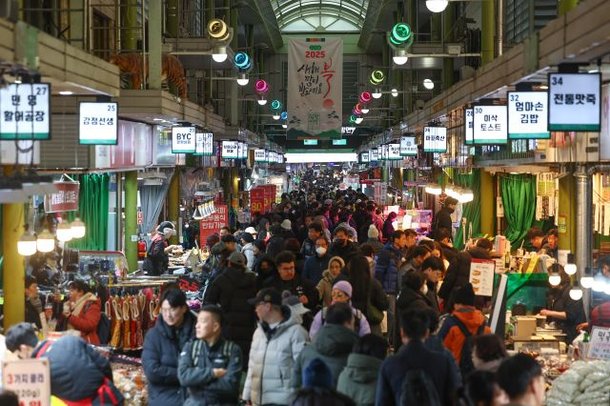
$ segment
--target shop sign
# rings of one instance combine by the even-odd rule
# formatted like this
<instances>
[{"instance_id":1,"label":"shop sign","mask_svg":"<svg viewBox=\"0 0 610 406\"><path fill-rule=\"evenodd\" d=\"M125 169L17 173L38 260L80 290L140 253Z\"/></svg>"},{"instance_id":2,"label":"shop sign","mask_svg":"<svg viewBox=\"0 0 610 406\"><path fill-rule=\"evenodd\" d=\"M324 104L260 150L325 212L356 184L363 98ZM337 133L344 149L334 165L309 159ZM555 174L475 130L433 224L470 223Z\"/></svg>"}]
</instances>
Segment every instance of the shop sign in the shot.
<instances>
[{"instance_id":1,"label":"shop sign","mask_svg":"<svg viewBox=\"0 0 610 406\"><path fill-rule=\"evenodd\" d=\"M472 108L468 108L464 110L465 142L466 145L470 145L473 144L474 138L474 109Z\"/></svg>"},{"instance_id":2,"label":"shop sign","mask_svg":"<svg viewBox=\"0 0 610 406\"><path fill-rule=\"evenodd\" d=\"M347 139L335 139L333 140L332 141L332 145L335 146L343 146L347 145Z\"/></svg>"},{"instance_id":3,"label":"shop sign","mask_svg":"<svg viewBox=\"0 0 610 406\"><path fill-rule=\"evenodd\" d=\"M77 211L79 204L79 182L53 182L58 191L52 194L45 195L44 202L45 213L52 213L72 211Z\"/></svg>"},{"instance_id":4,"label":"shop sign","mask_svg":"<svg viewBox=\"0 0 610 406\"><path fill-rule=\"evenodd\" d=\"M0 88L0 140L14 140L18 139L33 140L46 140L50 139L50 84L46 83L32 84L18 84L12 83Z\"/></svg>"},{"instance_id":5,"label":"shop sign","mask_svg":"<svg viewBox=\"0 0 610 406\"><path fill-rule=\"evenodd\" d=\"M216 204L215 207L216 211L208 216L200 220L200 246L205 246L207 238L211 235L215 233L220 233L220 229L225 226L229 225L228 216L228 206L220 204Z\"/></svg>"},{"instance_id":6,"label":"shop sign","mask_svg":"<svg viewBox=\"0 0 610 406\"><path fill-rule=\"evenodd\" d=\"M341 128L341 134L344 135L353 135L356 129L356 127L346 126L342 127Z\"/></svg>"},{"instance_id":7,"label":"shop sign","mask_svg":"<svg viewBox=\"0 0 610 406\"><path fill-rule=\"evenodd\" d=\"M424 152L441 153L445 153L447 150L447 129L444 127L424 127Z\"/></svg>"},{"instance_id":8,"label":"shop sign","mask_svg":"<svg viewBox=\"0 0 610 406\"><path fill-rule=\"evenodd\" d=\"M490 106L475 106L473 120L473 143L478 145L485 144L507 144L507 125L508 115L506 106L500 106L492 105Z\"/></svg>"},{"instance_id":9,"label":"shop sign","mask_svg":"<svg viewBox=\"0 0 610 406\"><path fill-rule=\"evenodd\" d=\"M548 100L548 96L546 92L508 92L508 135L509 139L550 139L550 133L548 130L548 110L547 106Z\"/></svg>"},{"instance_id":10,"label":"shop sign","mask_svg":"<svg viewBox=\"0 0 610 406\"><path fill-rule=\"evenodd\" d=\"M254 154L254 161L257 162L266 162L266 151L263 149L255 149Z\"/></svg>"},{"instance_id":11,"label":"shop sign","mask_svg":"<svg viewBox=\"0 0 610 406\"><path fill-rule=\"evenodd\" d=\"M388 144L388 159L391 160L401 160L402 158L400 152L400 144L398 143L390 143L392 144Z\"/></svg>"},{"instance_id":12,"label":"shop sign","mask_svg":"<svg viewBox=\"0 0 610 406\"><path fill-rule=\"evenodd\" d=\"M318 145L318 140L316 139L304 139L303 141L303 145L306 146L314 146Z\"/></svg>"},{"instance_id":13,"label":"shop sign","mask_svg":"<svg viewBox=\"0 0 610 406\"><path fill-rule=\"evenodd\" d=\"M368 163L369 161L369 152L362 152L360 155L360 159L361 163Z\"/></svg>"},{"instance_id":14,"label":"shop sign","mask_svg":"<svg viewBox=\"0 0 610 406\"><path fill-rule=\"evenodd\" d=\"M241 159L243 154L243 143L239 141L237 143L237 159Z\"/></svg>"},{"instance_id":15,"label":"shop sign","mask_svg":"<svg viewBox=\"0 0 610 406\"><path fill-rule=\"evenodd\" d=\"M493 286L495 271L495 261L491 260L485 260L473 258L471 262L470 269L469 282L472 284L475 295L480 296L486 296L491 297L493 294Z\"/></svg>"},{"instance_id":16,"label":"shop sign","mask_svg":"<svg viewBox=\"0 0 610 406\"><path fill-rule=\"evenodd\" d=\"M370 151L370 162L375 162L379 161L379 149L377 148L372 148Z\"/></svg>"},{"instance_id":17,"label":"shop sign","mask_svg":"<svg viewBox=\"0 0 610 406\"><path fill-rule=\"evenodd\" d=\"M401 136L400 141L400 156L417 156L418 152L418 147L416 143L416 136Z\"/></svg>"},{"instance_id":18,"label":"shop sign","mask_svg":"<svg viewBox=\"0 0 610 406\"><path fill-rule=\"evenodd\" d=\"M379 181L374 183L373 188L374 186L374 199L377 204L381 205L385 205L387 200L387 184L388 183Z\"/></svg>"},{"instance_id":19,"label":"shop sign","mask_svg":"<svg viewBox=\"0 0 610 406\"><path fill-rule=\"evenodd\" d=\"M548 122L548 131L586 131L595 132L600 131L601 115L601 73L552 73L547 76L549 89L548 96L549 111Z\"/></svg>"},{"instance_id":20,"label":"shop sign","mask_svg":"<svg viewBox=\"0 0 610 406\"><path fill-rule=\"evenodd\" d=\"M264 213L265 201L265 189L259 186L254 188L250 190L250 212L254 214L255 213L260 213L260 214Z\"/></svg>"},{"instance_id":21,"label":"shop sign","mask_svg":"<svg viewBox=\"0 0 610 406\"><path fill-rule=\"evenodd\" d=\"M48 359L22 359L24 360L6 361L2 362L2 379L3 389L14 392L19 397L19 405L28 406L50 406L51 392L50 365Z\"/></svg>"},{"instance_id":22,"label":"shop sign","mask_svg":"<svg viewBox=\"0 0 610 406\"><path fill-rule=\"evenodd\" d=\"M245 141L243 144L242 142L241 155L241 159L246 159L248 156L248 149L249 151L248 145Z\"/></svg>"},{"instance_id":23,"label":"shop sign","mask_svg":"<svg viewBox=\"0 0 610 406\"><path fill-rule=\"evenodd\" d=\"M204 134L202 133L196 133L195 136L195 151L194 155L201 156L203 155L204 139Z\"/></svg>"},{"instance_id":24,"label":"shop sign","mask_svg":"<svg viewBox=\"0 0 610 406\"><path fill-rule=\"evenodd\" d=\"M238 142L236 141L222 141L222 145L221 158L226 159L238 159L239 155L238 154Z\"/></svg>"},{"instance_id":25,"label":"shop sign","mask_svg":"<svg viewBox=\"0 0 610 406\"><path fill-rule=\"evenodd\" d=\"M90 145L116 145L118 141L118 103L112 102L81 102L79 106L79 143Z\"/></svg>"},{"instance_id":26,"label":"shop sign","mask_svg":"<svg viewBox=\"0 0 610 406\"><path fill-rule=\"evenodd\" d=\"M172 153L176 154L179 153L194 153L196 150L196 127L172 127Z\"/></svg>"},{"instance_id":27,"label":"shop sign","mask_svg":"<svg viewBox=\"0 0 610 406\"><path fill-rule=\"evenodd\" d=\"M212 156L213 154L213 146L214 134L210 132L205 132L207 133L203 133L203 156Z\"/></svg>"},{"instance_id":28,"label":"shop sign","mask_svg":"<svg viewBox=\"0 0 610 406\"><path fill-rule=\"evenodd\" d=\"M603 327L593 326L590 336L589 349L587 354L588 358L597 359L610 359L610 328Z\"/></svg>"}]
</instances>

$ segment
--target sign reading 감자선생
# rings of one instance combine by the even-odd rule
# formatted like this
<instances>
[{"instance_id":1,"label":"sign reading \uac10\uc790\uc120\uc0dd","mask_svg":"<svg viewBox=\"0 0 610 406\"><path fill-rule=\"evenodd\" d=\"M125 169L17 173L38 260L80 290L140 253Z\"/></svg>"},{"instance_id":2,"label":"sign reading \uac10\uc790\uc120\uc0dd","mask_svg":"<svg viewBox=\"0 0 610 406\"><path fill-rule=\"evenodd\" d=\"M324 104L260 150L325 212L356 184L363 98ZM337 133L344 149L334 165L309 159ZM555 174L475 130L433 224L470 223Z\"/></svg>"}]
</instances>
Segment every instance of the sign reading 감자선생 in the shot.
<instances>
[{"instance_id":1,"label":"sign reading \uac10\uc790\uc120\uc0dd","mask_svg":"<svg viewBox=\"0 0 610 406\"><path fill-rule=\"evenodd\" d=\"M34 140L50 140L50 84L46 83L34 84L17 84L13 83L4 87L0 87L0 140L13 140L17 139Z\"/></svg>"},{"instance_id":2,"label":"sign reading \uac10\uc790\uc120\uc0dd","mask_svg":"<svg viewBox=\"0 0 610 406\"><path fill-rule=\"evenodd\" d=\"M89 145L117 145L118 139L118 103L112 102L81 102L79 106L79 143Z\"/></svg>"},{"instance_id":3,"label":"sign reading \uac10\uc790\uc120\uc0dd","mask_svg":"<svg viewBox=\"0 0 610 406\"><path fill-rule=\"evenodd\" d=\"M418 147L416 143L416 139L415 136L401 136L400 141L400 156L417 156L418 151Z\"/></svg>"},{"instance_id":4,"label":"sign reading \uac10\uc790\uc120\uc0dd","mask_svg":"<svg viewBox=\"0 0 610 406\"><path fill-rule=\"evenodd\" d=\"M601 123L601 73L551 73L548 77L549 90L548 95L549 110L548 121L548 131L600 131Z\"/></svg>"},{"instance_id":5,"label":"sign reading \uac10\uc790\uc120\uc0dd","mask_svg":"<svg viewBox=\"0 0 610 406\"><path fill-rule=\"evenodd\" d=\"M507 96L508 104L508 135L509 139L550 139L550 133L548 130L548 96L546 92L508 92Z\"/></svg>"},{"instance_id":6,"label":"sign reading \uac10\uc790\uc120\uc0dd","mask_svg":"<svg viewBox=\"0 0 610 406\"><path fill-rule=\"evenodd\" d=\"M443 153L447 152L447 140L446 135L447 129L444 127L424 127L424 152Z\"/></svg>"},{"instance_id":7,"label":"sign reading \uac10\uc790\uc120\uc0dd","mask_svg":"<svg viewBox=\"0 0 610 406\"><path fill-rule=\"evenodd\" d=\"M506 106L492 105L480 105L474 107L473 126L473 143L477 145L493 144L507 144L507 129L508 115Z\"/></svg>"},{"instance_id":8,"label":"sign reading \uac10\uc790\uc120\uc0dd","mask_svg":"<svg viewBox=\"0 0 610 406\"><path fill-rule=\"evenodd\" d=\"M340 138L342 127L342 99L343 43L341 38L308 38L290 40L288 54L288 87L287 104L289 113L287 139L299 139L303 137L313 137L325 139Z\"/></svg>"},{"instance_id":9,"label":"sign reading \uac10\uc790\uc120\uc0dd","mask_svg":"<svg viewBox=\"0 0 610 406\"><path fill-rule=\"evenodd\" d=\"M172 127L172 153L194 153L196 150L196 131L195 127Z\"/></svg>"}]
</instances>

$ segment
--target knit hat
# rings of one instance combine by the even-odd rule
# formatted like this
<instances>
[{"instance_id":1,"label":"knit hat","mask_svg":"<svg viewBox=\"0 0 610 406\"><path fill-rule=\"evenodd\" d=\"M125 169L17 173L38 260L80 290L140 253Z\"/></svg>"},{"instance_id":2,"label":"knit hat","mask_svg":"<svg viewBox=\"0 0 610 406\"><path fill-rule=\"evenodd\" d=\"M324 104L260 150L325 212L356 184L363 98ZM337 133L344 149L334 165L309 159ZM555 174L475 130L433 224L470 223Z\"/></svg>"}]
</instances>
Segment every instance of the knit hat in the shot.
<instances>
[{"instance_id":1,"label":"knit hat","mask_svg":"<svg viewBox=\"0 0 610 406\"><path fill-rule=\"evenodd\" d=\"M288 219L284 219L281 224L281 228L285 230L291 230L292 228L291 221Z\"/></svg>"},{"instance_id":2,"label":"knit hat","mask_svg":"<svg viewBox=\"0 0 610 406\"><path fill-rule=\"evenodd\" d=\"M246 257L242 254L236 251L235 251L228 257L228 261L233 264L243 267L245 267L247 262L247 261Z\"/></svg>"},{"instance_id":3,"label":"knit hat","mask_svg":"<svg viewBox=\"0 0 610 406\"><path fill-rule=\"evenodd\" d=\"M475 298L473 287L471 283L468 283L456 291L454 301L456 304L460 304L470 306L474 306Z\"/></svg>"},{"instance_id":4,"label":"knit hat","mask_svg":"<svg viewBox=\"0 0 610 406\"><path fill-rule=\"evenodd\" d=\"M282 291L282 304L290 307L292 313L299 315L305 314L311 310L306 308L301 302L297 296L292 294L290 291Z\"/></svg>"},{"instance_id":5,"label":"knit hat","mask_svg":"<svg viewBox=\"0 0 610 406\"><path fill-rule=\"evenodd\" d=\"M245 232L243 234L242 232L241 239L243 239L246 243L250 243L254 241L254 238L251 233Z\"/></svg>"},{"instance_id":6,"label":"knit hat","mask_svg":"<svg viewBox=\"0 0 610 406\"><path fill-rule=\"evenodd\" d=\"M351 284L347 281L341 281L337 282L333 285L333 289L335 289L339 290L343 292L350 298L352 297L352 293L353 289Z\"/></svg>"},{"instance_id":7,"label":"knit hat","mask_svg":"<svg viewBox=\"0 0 610 406\"><path fill-rule=\"evenodd\" d=\"M326 363L319 358L315 358L307 364L302 373L302 387L311 387L320 388L333 389L332 380L332 373Z\"/></svg>"},{"instance_id":8,"label":"knit hat","mask_svg":"<svg viewBox=\"0 0 610 406\"><path fill-rule=\"evenodd\" d=\"M368 238L373 239L378 239L379 237L379 232L375 225L373 224L372 223L369 227L367 235L368 235Z\"/></svg>"}]
</instances>

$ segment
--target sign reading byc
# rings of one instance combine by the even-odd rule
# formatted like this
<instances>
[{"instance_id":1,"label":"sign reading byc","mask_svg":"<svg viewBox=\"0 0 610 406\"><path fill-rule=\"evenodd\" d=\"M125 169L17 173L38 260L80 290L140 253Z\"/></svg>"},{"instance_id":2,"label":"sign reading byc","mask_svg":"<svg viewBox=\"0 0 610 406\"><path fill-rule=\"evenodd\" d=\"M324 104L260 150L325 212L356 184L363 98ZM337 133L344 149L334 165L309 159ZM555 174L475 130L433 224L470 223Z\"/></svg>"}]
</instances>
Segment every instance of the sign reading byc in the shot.
<instances>
[{"instance_id":1,"label":"sign reading byc","mask_svg":"<svg viewBox=\"0 0 610 406\"><path fill-rule=\"evenodd\" d=\"M224 159L238 159L239 155L238 154L238 141L222 141L222 146L221 157Z\"/></svg>"},{"instance_id":2,"label":"sign reading byc","mask_svg":"<svg viewBox=\"0 0 610 406\"><path fill-rule=\"evenodd\" d=\"M254 154L254 161L257 162L266 162L266 157L265 150L263 149L255 149Z\"/></svg>"},{"instance_id":3,"label":"sign reading byc","mask_svg":"<svg viewBox=\"0 0 610 406\"><path fill-rule=\"evenodd\" d=\"M90 145L117 145L118 135L118 103L112 102L81 102L79 106L79 143Z\"/></svg>"},{"instance_id":4,"label":"sign reading byc","mask_svg":"<svg viewBox=\"0 0 610 406\"><path fill-rule=\"evenodd\" d=\"M38 140L46 140L50 139L50 84L46 83L34 84L16 84L12 83L4 87L0 87L0 140L13 140L17 139Z\"/></svg>"},{"instance_id":5,"label":"sign reading byc","mask_svg":"<svg viewBox=\"0 0 610 406\"><path fill-rule=\"evenodd\" d=\"M507 120L508 122L507 106L501 106L491 105L489 106L474 106L473 129L473 142L478 145L485 144L507 144Z\"/></svg>"},{"instance_id":6,"label":"sign reading byc","mask_svg":"<svg viewBox=\"0 0 610 406\"><path fill-rule=\"evenodd\" d=\"M398 143L390 143L392 144L388 144L388 159L391 160L398 160L402 159L400 152L400 144Z\"/></svg>"},{"instance_id":7,"label":"sign reading byc","mask_svg":"<svg viewBox=\"0 0 610 406\"><path fill-rule=\"evenodd\" d=\"M369 161L369 152L362 152L360 156L361 163L368 163Z\"/></svg>"},{"instance_id":8,"label":"sign reading byc","mask_svg":"<svg viewBox=\"0 0 610 406\"><path fill-rule=\"evenodd\" d=\"M444 127L424 127L424 152L443 153L447 152L447 140L446 135L447 129Z\"/></svg>"},{"instance_id":9,"label":"sign reading byc","mask_svg":"<svg viewBox=\"0 0 610 406\"><path fill-rule=\"evenodd\" d=\"M400 156L417 156L418 152L418 147L416 143L416 138L413 136L401 136L400 143Z\"/></svg>"},{"instance_id":10,"label":"sign reading byc","mask_svg":"<svg viewBox=\"0 0 610 406\"><path fill-rule=\"evenodd\" d=\"M473 133L474 127L474 108L468 108L464 110L465 142L466 145L472 145L474 137Z\"/></svg>"},{"instance_id":11,"label":"sign reading byc","mask_svg":"<svg viewBox=\"0 0 610 406\"><path fill-rule=\"evenodd\" d=\"M549 112L548 119L548 131L600 131L601 123L601 73L551 73L548 77L549 90L548 95Z\"/></svg>"},{"instance_id":12,"label":"sign reading byc","mask_svg":"<svg viewBox=\"0 0 610 406\"><path fill-rule=\"evenodd\" d=\"M508 135L509 139L550 139L550 133L548 130L548 113L547 108L548 96L546 92L508 92Z\"/></svg>"},{"instance_id":13,"label":"sign reading byc","mask_svg":"<svg viewBox=\"0 0 610 406\"><path fill-rule=\"evenodd\" d=\"M195 127L172 127L172 153L194 153L196 150L196 131Z\"/></svg>"},{"instance_id":14,"label":"sign reading byc","mask_svg":"<svg viewBox=\"0 0 610 406\"><path fill-rule=\"evenodd\" d=\"M290 112L287 134L287 139L300 139L306 137L314 137L326 139L340 138L342 130L342 96L343 44L342 39L320 38L308 38L304 39L294 39L289 42L288 57L288 108Z\"/></svg>"}]
</instances>

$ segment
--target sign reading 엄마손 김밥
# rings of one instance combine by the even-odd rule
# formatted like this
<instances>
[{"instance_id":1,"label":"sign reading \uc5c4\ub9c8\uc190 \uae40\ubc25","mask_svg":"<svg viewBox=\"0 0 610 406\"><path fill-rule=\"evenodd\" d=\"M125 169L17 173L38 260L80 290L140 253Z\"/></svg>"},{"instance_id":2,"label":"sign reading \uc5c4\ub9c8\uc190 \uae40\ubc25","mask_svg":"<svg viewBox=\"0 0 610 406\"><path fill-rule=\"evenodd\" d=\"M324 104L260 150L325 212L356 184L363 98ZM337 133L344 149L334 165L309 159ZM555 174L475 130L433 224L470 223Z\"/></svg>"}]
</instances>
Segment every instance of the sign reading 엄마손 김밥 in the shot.
<instances>
[{"instance_id":1,"label":"sign reading \uc5c4\ub9c8\uc190 \uae40\ubc25","mask_svg":"<svg viewBox=\"0 0 610 406\"><path fill-rule=\"evenodd\" d=\"M343 46L342 39L318 38L308 38L304 40L294 39L289 42L288 63L288 101L287 105L289 115L287 123L288 127L287 134L287 139L299 139L305 137L312 137L325 139L340 138L342 125L342 96Z\"/></svg>"},{"instance_id":2,"label":"sign reading \uc5c4\ub9c8\uc190 \uae40\ubc25","mask_svg":"<svg viewBox=\"0 0 610 406\"><path fill-rule=\"evenodd\" d=\"M79 182L54 182L54 184L57 188L57 192L45 195L44 202L45 213L52 213L72 211L77 211L79 203Z\"/></svg>"}]
</instances>

